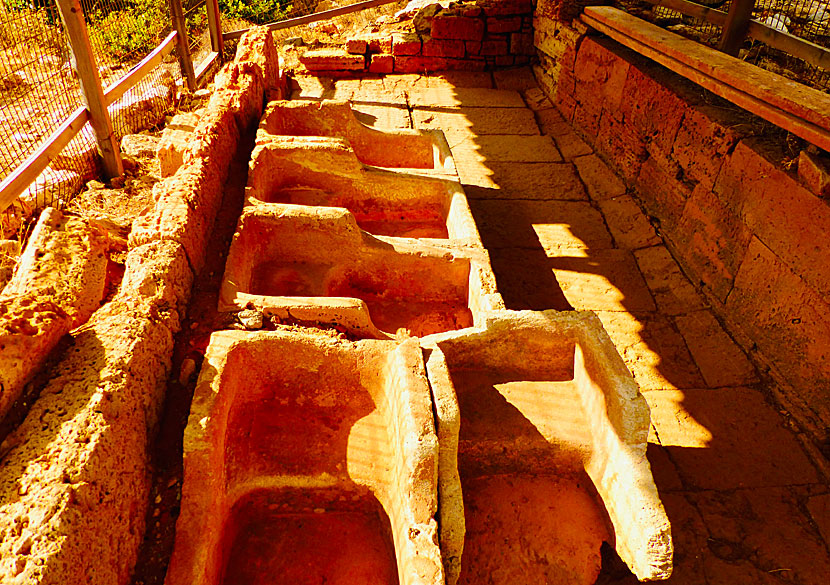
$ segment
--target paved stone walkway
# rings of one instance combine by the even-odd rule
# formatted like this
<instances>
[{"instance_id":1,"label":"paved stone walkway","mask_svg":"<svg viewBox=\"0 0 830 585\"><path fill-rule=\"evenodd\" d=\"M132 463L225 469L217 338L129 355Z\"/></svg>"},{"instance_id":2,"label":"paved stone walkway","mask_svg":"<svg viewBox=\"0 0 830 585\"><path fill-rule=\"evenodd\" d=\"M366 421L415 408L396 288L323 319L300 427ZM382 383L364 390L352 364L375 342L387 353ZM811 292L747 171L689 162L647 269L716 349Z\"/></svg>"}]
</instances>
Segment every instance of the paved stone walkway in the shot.
<instances>
[{"instance_id":1,"label":"paved stone walkway","mask_svg":"<svg viewBox=\"0 0 830 585\"><path fill-rule=\"evenodd\" d=\"M490 251L499 287L509 309L586 309L596 311L653 409L648 457L673 528L675 543L675 574L668 583L750 585L773 583L822 584L830 582L830 488L802 449L801 440L785 417L766 400L764 384L740 348L732 341L669 254L655 230L622 183L572 130L538 89L529 69L486 74L401 75L359 80L304 80L293 96L351 99L367 123L383 127L444 129L485 245ZM635 579L612 558L597 583L636 583Z\"/></svg>"}]
</instances>

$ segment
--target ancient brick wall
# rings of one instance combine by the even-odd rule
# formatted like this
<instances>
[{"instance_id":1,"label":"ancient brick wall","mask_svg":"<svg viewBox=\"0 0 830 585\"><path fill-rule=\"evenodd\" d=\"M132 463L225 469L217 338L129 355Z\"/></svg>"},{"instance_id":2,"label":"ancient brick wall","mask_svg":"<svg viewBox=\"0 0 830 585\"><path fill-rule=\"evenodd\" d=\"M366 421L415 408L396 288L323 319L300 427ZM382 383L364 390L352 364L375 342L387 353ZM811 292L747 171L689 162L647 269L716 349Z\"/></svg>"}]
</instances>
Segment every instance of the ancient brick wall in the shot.
<instances>
[{"instance_id":1,"label":"ancient brick wall","mask_svg":"<svg viewBox=\"0 0 830 585\"><path fill-rule=\"evenodd\" d=\"M540 0L533 24L540 63L534 68L541 86L571 124L621 176L656 224L679 263L699 286L735 338L769 370L781 400L822 445L830 440L830 267L826 234L830 231L830 204L822 155L815 150L793 151L784 133L605 37L591 36L581 22L562 16L561 1Z\"/></svg>"},{"instance_id":2,"label":"ancient brick wall","mask_svg":"<svg viewBox=\"0 0 830 585\"><path fill-rule=\"evenodd\" d=\"M358 36L347 40L345 52L328 50L307 52L301 59L306 68L313 71L367 71L373 73L422 73L430 71L454 70L477 71L528 64L534 54L532 26L533 0L479 0L458 4L429 16L420 16L413 21L411 32L379 33Z\"/></svg>"}]
</instances>

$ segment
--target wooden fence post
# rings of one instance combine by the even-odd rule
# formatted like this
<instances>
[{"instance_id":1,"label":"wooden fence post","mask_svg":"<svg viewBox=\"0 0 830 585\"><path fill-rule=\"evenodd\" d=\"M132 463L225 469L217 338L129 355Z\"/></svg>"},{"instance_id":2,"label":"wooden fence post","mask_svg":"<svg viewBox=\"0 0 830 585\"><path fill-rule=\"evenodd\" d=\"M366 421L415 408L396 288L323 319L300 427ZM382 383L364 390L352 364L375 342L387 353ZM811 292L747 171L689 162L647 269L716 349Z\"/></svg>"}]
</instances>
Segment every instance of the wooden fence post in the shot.
<instances>
[{"instance_id":1,"label":"wooden fence post","mask_svg":"<svg viewBox=\"0 0 830 585\"><path fill-rule=\"evenodd\" d=\"M197 87L195 73L190 53L189 44L189 39L186 27L186 22L182 6L181 0L169 0L169 5L171 13L173 28L177 31L178 53L179 62L182 74L190 91L195 91Z\"/></svg>"},{"instance_id":2,"label":"wooden fence post","mask_svg":"<svg viewBox=\"0 0 830 585\"><path fill-rule=\"evenodd\" d=\"M730 7L724 26L719 46L720 50L732 56L737 56L741 45L745 37L747 32L752 11L756 0L733 0Z\"/></svg>"},{"instance_id":3,"label":"wooden fence post","mask_svg":"<svg viewBox=\"0 0 830 585\"><path fill-rule=\"evenodd\" d=\"M206 0L207 13L212 47L212 51L217 52L221 63L222 56L224 49L224 41L221 28L221 19L218 4L218 0Z\"/></svg>"},{"instance_id":4,"label":"wooden fence post","mask_svg":"<svg viewBox=\"0 0 830 585\"><path fill-rule=\"evenodd\" d=\"M90 43L83 12L79 0L57 0L58 8L74 54L77 72L84 100L89 111L91 124L95 132L98 144L103 160L105 174L109 178L123 175L123 168L118 141L115 136L106 104L99 74Z\"/></svg>"}]
</instances>

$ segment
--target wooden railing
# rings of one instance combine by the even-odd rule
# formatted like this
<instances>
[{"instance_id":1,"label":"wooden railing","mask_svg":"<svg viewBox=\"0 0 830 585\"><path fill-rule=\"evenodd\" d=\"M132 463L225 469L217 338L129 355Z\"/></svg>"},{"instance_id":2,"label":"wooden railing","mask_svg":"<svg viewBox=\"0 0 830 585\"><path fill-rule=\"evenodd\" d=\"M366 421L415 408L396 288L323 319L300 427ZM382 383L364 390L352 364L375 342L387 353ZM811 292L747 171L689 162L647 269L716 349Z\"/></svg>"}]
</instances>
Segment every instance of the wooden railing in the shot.
<instances>
[{"instance_id":1,"label":"wooden railing","mask_svg":"<svg viewBox=\"0 0 830 585\"><path fill-rule=\"evenodd\" d=\"M201 78L216 61L221 59L222 41L217 0L206 0L213 52L195 71L190 56L187 35L180 0L170 0L172 25L173 31L150 53L130 70L128 74L112 86L104 90L98 72L98 68L91 48L83 12L79 0L56 0L72 49L85 105L74 110L36 150L0 183L0 213L13 203L37 178L83 128L88 121L95 131L99 152L102 156L105 175L109 177L119 176L123 171L119 146L115 138L111 120L107 108L156 68L176 48L184 80L189 89L195 90Z\"/></svg>"},{"instance_id":2,"label":"wooden railing","mask_svg":"<svg viewBox=\"0 0 830 585\"><path fill-rule=\"evenodd\" d=\"M723 28L719 49L728 54L736 56L744 39L749 37L762 42L771 47L785 52L819 68L830 69L830 50L817 44L766 25L750 17L756 0L733 0L728 13L723 11L706 7L687 0L645 0L654 5L667 8L719 26Z\"/></svg>"}]
</instances>

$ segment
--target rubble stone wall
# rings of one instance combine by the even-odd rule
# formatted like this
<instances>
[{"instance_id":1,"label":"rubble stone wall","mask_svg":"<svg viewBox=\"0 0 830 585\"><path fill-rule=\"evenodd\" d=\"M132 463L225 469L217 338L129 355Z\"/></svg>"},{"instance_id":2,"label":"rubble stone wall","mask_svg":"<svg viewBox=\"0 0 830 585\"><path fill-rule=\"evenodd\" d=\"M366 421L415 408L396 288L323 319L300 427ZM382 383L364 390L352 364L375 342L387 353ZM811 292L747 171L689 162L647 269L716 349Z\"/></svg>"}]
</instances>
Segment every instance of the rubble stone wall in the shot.
<instances>
[{"instance_id":1,"label":"rubble stone wall","mask_svg":"<svg viewBox=\"0 0 830 585\"><path fill-rule=\"evenodd\" d=\"M826 235L830 229L827 154L808 148L800 153L787 152L789 145L774 128L734 106L607 38L592 35L559 0L539 0L533 25L539 61L534 70L541 86L578 133L617 171L659 228L670 249L687 274L697 283L732 334L759 363L767 367L780 391L779 398L823 446L830 446L830 268Z\"/></svg>"},{"instance_id":2,"label":"rubble stone wall","mask_svg":"<svg viewBox=\"0 0 830 585\"><path fill-rule=\"evenodd\" d=\"M270 33L257 29L241 41L236 62L227 69L191 138L191 149L178 173L159 184L154 209L134 223L123 281L115 297L95 312L85 326L73 332L72 344L55 368L24 422L5 440L0 468L0 582L18 585L83 583L106 585L123 585L129 581L142 539L149 501L149 451L157 427L176 332L187 303L194 274L198 271L214 217L221 201L229 164L236 151L239 134L262 113L263 93L274 80L273 66L245 56L267 55L275 50Z\"/></svg>"}]
</instances>

